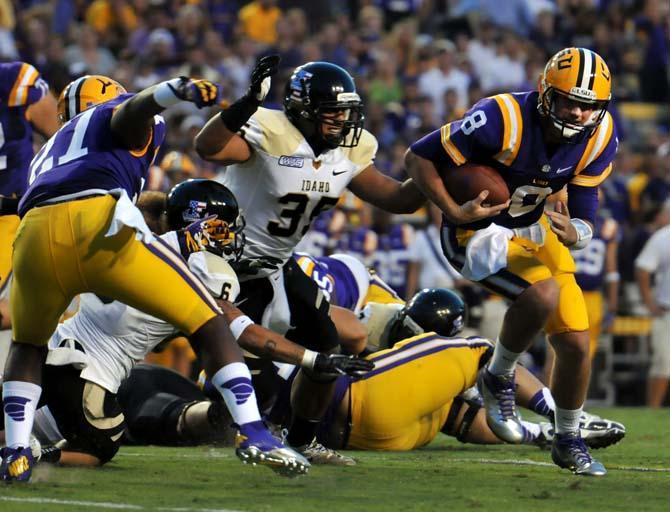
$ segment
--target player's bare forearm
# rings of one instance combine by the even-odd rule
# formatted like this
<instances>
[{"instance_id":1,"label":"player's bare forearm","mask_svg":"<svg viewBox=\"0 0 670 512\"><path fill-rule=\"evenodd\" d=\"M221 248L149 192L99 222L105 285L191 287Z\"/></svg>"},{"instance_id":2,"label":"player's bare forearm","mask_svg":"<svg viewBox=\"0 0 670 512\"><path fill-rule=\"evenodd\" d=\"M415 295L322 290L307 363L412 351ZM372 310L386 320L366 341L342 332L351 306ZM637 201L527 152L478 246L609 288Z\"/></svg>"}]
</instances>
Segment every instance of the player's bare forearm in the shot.
<instances>
[{"instance_id":1,"label":"player's bare forearm","mask_svg":"<svg viewBox=\"0 0 670 512\"><path fill-rule=\"evenodd\" d=\"M223 122L220 115L217 114L208 121L195 138L195 148L200 157L206 160L218 162L224 165L229 165L234 163L243 162L249 159L251 155L251 151L247 143L237 134L229 130Z\"/></svg>"},{"instance_id":2,"label":"player's bare forearm","mask_svg":"<svg viewBox=\"0 0 670 512\"><path fill-rule=\"evenodd\" d=\"M336 306L331 306L330 313L331 318L335 325L337 330L341 346L346 353L358 355L364 350L367 344L367 328L361 323L353 312L347 309Z\"/></svg>"},{"instance_id":3,"label":"player's bare forearm","mask_svg":"<svg viewBox=\"0 0 670 512\"><path fill-rule=\"evenodd\" d=\"M413 213L425 203L425 197L410 178L402 183L390 177L383 175L374 165L370 165L351 181L348 188L357 196L367 202L379 208L392 213Z\"/></svg>"},{"instance_id":4,"label":"player's bare forearm","mask_svg":"<svg viewBox=\"0 0 670 512\"><path fill-rule=\"evenodd\" d=\"M156 103L153 92L154 93L156 85L142 91L121 104L115 111L111 119L111 128L117 140L125 147L129 149L139 149L145 147L151 137L152 129L154 122L154 116L161 113L165 108Z\"/></svg>"},{"instance_id":5,"label":"player's bare forearm","mask_svg":"<svg viewBox=\"0 0 670 512\"><path fill-rule=\"evenodd\" d=\"M660 309L653 296L651 284L651 275L648 271L638 268L636 271L636 279L640 292L641 297L644 304L652 315L656 315L660 314Z\"/></svg>"},{"instance_id":6,"label":"player's bare forearm","mask_svg":"<svg viewBox=\"0 0 670 512\"><path fill-rule=\"evenodd\" d=\"M58 129L57 106L57 102L54 96L50 92L39 101L29 106L26 112L26 116L35 130L41 134L45 138L50 138Z\"/></svg>"},{"instance_id":7,"label":"player's bare forearm","mask_svg":"<svg viewBox=\"0 0 670 512\"><path fill-rule=\"evenodd\" d=\"M412 179L415 186L421 191L424 196L432 201L449 218L453 218L460 207L453 199L448 192L434 164L428 160L417 155L410 150L405 153L405 162L407 173Z\"/></svg>"},{"instance_id":8,"label":"player's bare forearm","mask_svg":"<svg viewBox=\"0 0 670 512\"><path fill-rule=\"evenodd\" d=\"M300 365L304 357L305 349L280 335L257 324L251 324L245 328L239 337L237 342L242 348L259 357L296 365ZM225 317L229 324L237 317L245 314L228 301L216 300L221 308Z\"/></svg>"}]
</instances>

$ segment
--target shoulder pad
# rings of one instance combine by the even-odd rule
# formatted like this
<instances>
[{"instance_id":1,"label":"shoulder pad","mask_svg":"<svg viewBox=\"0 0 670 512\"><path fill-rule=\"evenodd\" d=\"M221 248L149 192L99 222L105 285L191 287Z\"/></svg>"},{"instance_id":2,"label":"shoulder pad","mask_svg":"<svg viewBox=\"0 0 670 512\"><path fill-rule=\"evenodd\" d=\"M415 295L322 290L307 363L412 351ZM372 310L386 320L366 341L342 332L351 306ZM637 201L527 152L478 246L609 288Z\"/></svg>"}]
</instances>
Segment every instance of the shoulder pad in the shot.
<instances>
[{"instance_id":1,"label":"shoulder pad","mask_svg":"<svg viewBox=\"0 0 670 512\"><path fill-rule=\"evenodd\" d=\"M268 109L260 107L257 111L249 120L240 131L241 135L253 148L275 156L290 155L294 154L296 150L304 138L297 128L293 125L282 111Z\"/></svg>"},{"instance_id":2,"label":"shoulder pad","mask_svg":"<svg viewBox=\"0 0 670 512\"><path fill-rule=\"evenodd\" d=\"M376 156L378 145L377 139L368 130L363 130L361 134L361 138L356 146L352 148L346 148L347 154L347 158L356 165L358 173L363 170L373 163L373 161Z\"/></svg>"},{"instance_id":3,"label":"shoulder pad","mask_svg":"<svg viewBox=\"0 0 670 512\"><path fill-rule=\"evenodd\" d=\"M190 269L203 283L212 296L216 298L222 298L231 302L235 300L240 292L240 287L238 279L234 271L225 259L221 257L206 251L190 254L188 264Z\"/></svg>"}]
</instances>

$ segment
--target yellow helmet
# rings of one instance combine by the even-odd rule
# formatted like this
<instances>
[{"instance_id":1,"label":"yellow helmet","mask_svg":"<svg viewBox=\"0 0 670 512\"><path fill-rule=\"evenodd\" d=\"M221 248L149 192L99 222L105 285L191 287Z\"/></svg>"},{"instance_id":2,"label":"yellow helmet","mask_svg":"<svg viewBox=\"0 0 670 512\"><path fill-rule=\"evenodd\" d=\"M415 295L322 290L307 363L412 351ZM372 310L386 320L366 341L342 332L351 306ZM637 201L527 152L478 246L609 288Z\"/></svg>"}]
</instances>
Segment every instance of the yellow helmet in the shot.
<instances>
[{"instance_id":1,"label":"yellow helmet","mask_svg":"<svg viewBox=\"0 0 670 512\"><path fill-rule=\"evenodd\" d=\"M64 88L59 97L57 110L58 112L58 118L61 123L65 123L88 108L115 98L127 92L125 88L116 81L108 77L100 75L86 75L71 82Z\"/></svg>"},{"instance_id":2,"label":"yellow helmet","mask_svg":"<svg viewBox=\"0 0 670 512\"><path fill-rule=\"evenodd\" d=\"M539 80L539 88L538 109L541 115L549 117L564 140L573 139L577 134L582 134L587 138L593 134L605 115L611 96L611 74L605 61L596 53L588 49L571 47L561 50L548 61ZM594 112L589 122L583 125L573 123L560 119L555 112L555 103L556 93L564 96L571 100L587 104L593 108Z\"/></svg>"},{"instance_id":3,"label":"yellow helmet","mask_svg":"<svg viewBox=\"0 0 670 512\"><path fill-rule=\"evenodd\" d=\"M163 171L168 172L175 171L183 173L184 175L193 176L196 174L196 168L194 163L188 155L178 151L169 151L164 157L161 162L160 166Z\"/></svg>"}]
</instances>

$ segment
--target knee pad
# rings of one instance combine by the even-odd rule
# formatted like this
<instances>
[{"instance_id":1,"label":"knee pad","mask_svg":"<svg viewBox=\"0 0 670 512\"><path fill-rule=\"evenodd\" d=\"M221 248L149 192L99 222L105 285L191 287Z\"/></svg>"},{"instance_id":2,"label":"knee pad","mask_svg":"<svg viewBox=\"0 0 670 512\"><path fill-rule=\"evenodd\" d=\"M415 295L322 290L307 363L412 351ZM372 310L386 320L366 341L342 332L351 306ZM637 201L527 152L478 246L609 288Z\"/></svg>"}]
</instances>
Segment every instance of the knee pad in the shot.
<instances>
[{"instance_id":1,"label":"knee pad","mask_svg":"<svg viewBox=\"0 0 670 512\"><path fill-rule=\"evenodd\" d=\"M585 301L581 289L577 284L573 274L566 273L553 276L559 286L559 298L558 305L545 326L545 330L548 335L558 334L566 332L577 331L586 331L589 326Z\"/></svg>"},{"instance_id":2,"label":"knee pad","mask_svg":"<svg viewBox=\"0 0 670 512\"><path fill-rule=\"evenodd\" d=\"M450 411L444 425L441 430L444 433L451 436L455 436L458 441L464 443L468 442L467 438L472 426L474 420L478 412L481 408L483 404L481 400L476 398L470 399L465 399L461 396L457 396L453 401ZM467 407L460 425L456 426L456 421L460 412L464 406Z\"/></svg>"}]
</instances>

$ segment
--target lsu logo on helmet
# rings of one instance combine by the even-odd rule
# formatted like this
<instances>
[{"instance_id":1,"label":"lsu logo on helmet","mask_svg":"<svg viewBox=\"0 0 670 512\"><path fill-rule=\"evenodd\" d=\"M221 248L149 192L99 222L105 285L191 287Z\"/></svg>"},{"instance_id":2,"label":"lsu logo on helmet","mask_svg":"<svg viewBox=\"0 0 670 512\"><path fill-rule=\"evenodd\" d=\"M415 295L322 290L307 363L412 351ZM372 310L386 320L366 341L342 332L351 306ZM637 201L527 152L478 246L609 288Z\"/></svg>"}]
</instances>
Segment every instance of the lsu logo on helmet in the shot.
<instances>
[{"instance_id":1,"label":"lsu logo on helmet","mask_svg":"<svg viewBox=\"0 0 670 512\"><path fill-rule=\"evenodd\" d=\"M58 102L58 118L61 123L65 123L83 111L91 107L115 98L127 92L125 88L116 81L108 77L101 75L86 75L75 80L68 84L60 94Z\"/></svg>"},{"instance_id":2,"label":"lsu logo on helmet","mask_svg":"<svg viewBox=\"0 0 670 512\"><path fill-rule=\"evenodd\" d=\"M538 109L541 114L550 118L563 139L571 139L578 135L582 134L587 138L593 134L605 115L611 96L611 74L605 61L596 53L588 49L571 47L561 50L548 61L539 80L539 90ZM568 122L559 118L555 111L555 100L557 95L561 95L571 100L580 102L593 108L593 114L589 122L583 125Z\"/></svg>"}]
</instances>

